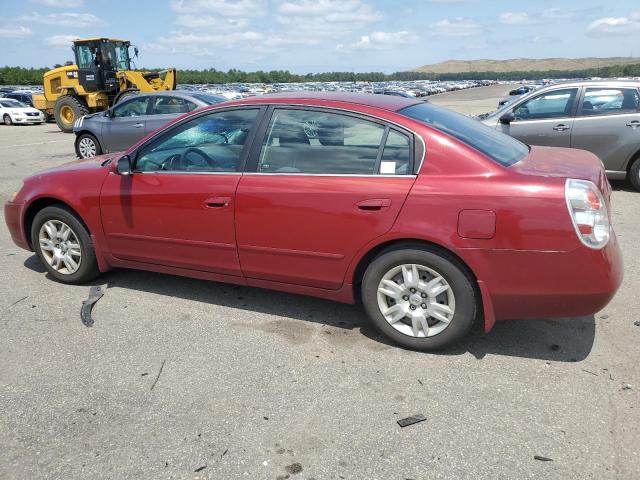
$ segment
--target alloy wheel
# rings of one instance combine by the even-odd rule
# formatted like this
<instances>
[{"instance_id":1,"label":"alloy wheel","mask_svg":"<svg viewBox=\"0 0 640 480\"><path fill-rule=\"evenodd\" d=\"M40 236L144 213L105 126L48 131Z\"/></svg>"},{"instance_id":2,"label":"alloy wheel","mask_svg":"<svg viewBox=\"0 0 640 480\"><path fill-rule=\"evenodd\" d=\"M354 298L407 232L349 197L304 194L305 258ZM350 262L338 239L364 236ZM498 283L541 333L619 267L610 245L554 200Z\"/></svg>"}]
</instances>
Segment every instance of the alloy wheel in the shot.
<instances>
[{"instance_id":1,"label":"alloy wheel","mask_svg":"<svg viewBox=\"0 0 640 480\"><path fill-rule=\"evenodd\" d=\"M69 275L75 273L80 266L82 258L82 252L78 238L75 232L65 223L59 220L48 220L41 227L39 233L39 248L44 258L53 269L59 273Z\"/></svg>"},{"instance_id":2,"label":"alloy wheel","mask_svg":"<svg viewBox=\"0 0 640 480\"><path fill-rule=\"evenodd\" d=\"M455 313L455 297L451 287L444 277L436 271L428 267L417 264L404 264L393 267L382 278L379 284L377 294L378 306L386 321L399 332L409 336L423 338L438 335L448 327Z\"/></svg>"},{"instance_id":3,"label":"alloy wheel","mask_svg":"<svg viewBox=\"0 0 640 480\"><path fill-rule=\"evenodd\" d=\"M96 145L93 139L89 137L83 137L78 144L78 148L81 158L88 158L95 157L97 149Z\"/></svg>"}]
</instances>

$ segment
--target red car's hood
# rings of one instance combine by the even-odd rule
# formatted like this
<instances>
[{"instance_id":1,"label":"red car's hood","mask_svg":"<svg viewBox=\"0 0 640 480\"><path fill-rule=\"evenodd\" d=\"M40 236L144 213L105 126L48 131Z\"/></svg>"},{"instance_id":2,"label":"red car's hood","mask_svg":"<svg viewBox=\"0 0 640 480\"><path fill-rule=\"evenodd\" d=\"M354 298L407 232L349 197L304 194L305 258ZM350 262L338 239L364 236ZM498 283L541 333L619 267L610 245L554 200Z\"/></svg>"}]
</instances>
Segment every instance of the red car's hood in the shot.
<instances>
[{"instance_id":1,"label":"red car's hood","mask_svg":"<svg viewBox=\"0 0 640 480\"><path fill-rule=\"evenodd\" d=\"M597 185L600 190L604 192L608 187L603 165L596 155L587 151L575 149L551 147L531 146L530 154L518 163L514 164L511 168L519 173L547 177L571 178L588 180Z\"/></svg>"},{"instance_id":2,"label":"red car's hood","mask_svg":"<svg viewBox=\"0 0 640 480\"><path fill-rule=\"evenodd\" d=\"M44 173L55 172L66 172L82 170L97 170L103 168L107 160L111 160L120 155L122 155L122 152L115 152L98 156L91 158L75 160L37 173L34 176L40 175Z\"/></svg>"}]
</instances>

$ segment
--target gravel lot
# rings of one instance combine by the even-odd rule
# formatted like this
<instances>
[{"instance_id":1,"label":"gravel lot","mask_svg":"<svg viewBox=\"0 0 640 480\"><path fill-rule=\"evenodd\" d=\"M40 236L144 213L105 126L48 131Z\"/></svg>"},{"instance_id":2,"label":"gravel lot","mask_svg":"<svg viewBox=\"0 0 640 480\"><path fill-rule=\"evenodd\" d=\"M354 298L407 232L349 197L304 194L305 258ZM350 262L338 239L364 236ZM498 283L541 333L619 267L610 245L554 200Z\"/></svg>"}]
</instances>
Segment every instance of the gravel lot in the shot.
<instances>
[{"instance_id":1,"label":"gravel lot","mask_svg":"<svg viewBox=\"0 0 640 480\"><path fill-rule=\"evenodd\" d=\"M278 479L637 479L640 471L639 345L640 291L640 195L621 182L613 194L613 217L625 258L625 283L611 304L593 318L501 322L487 336L478 331L458 349L438 354L423 354L394 348L376 335L358 308L300 296L135 271L114 271L100 277L95 284L109 287L92 312L96 325L87 329L78 316L90 287L61 285L48 278L34 255L13 245L5 228L0 228L0 325L0 479L114 479L225 478ZM60 133L54 125L0 128L0 193L6 198L24 176L73 159L73 136ZM473 113L490 110L509 87L503 85L433 97L431 101ZM428 421L401 429L395 420L422 412ZM533 459L535 454L553 459L550 463Z\"/></svg>"}]
</instances>

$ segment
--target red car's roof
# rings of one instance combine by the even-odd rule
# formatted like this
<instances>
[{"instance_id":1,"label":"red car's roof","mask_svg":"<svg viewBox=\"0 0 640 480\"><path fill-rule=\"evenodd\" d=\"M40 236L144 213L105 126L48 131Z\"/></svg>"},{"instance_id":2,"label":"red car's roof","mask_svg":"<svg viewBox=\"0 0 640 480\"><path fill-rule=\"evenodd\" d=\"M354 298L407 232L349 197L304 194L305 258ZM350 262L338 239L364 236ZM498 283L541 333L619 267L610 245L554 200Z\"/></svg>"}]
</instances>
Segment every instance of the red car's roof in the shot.
<instances>
[{"instance_id":1,"label":"red car's roof","mask_svg":"<svg viewBox=\"0 0 640 480\"><path fill-rule=\"evenodd\" d=\"M401 109L422 102L419 99L396 96L376 94L359 93L337 92L309 92L302 91L263 95L244 98L240 100L234 100L224 104L268 103L271 101L280 101L284 100L294 103L298 101L305 103L315 103L314 101L338 102L356 104L373 107L390 111L397 111Z\"/></svg>"}]
</instances>

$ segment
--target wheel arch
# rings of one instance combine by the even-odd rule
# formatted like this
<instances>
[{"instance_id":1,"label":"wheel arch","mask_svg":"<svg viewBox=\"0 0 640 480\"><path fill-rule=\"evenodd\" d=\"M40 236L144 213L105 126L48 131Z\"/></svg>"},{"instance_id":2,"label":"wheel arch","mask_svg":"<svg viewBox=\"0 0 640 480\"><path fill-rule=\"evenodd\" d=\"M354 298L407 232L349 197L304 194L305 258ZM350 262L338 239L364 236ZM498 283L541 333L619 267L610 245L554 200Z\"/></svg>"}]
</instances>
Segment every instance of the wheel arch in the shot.
<instances>
[{"instance_id":1,"label":"wheel arch","mask_svg":"<svg viewBox=\"0 0 640 480\"><path fill-rule=\"evenodd\" d=\"M636 161L640 161L640 147L637 151L630 156L625 168L625 169L628 175L633 165Z\"/></svg>"},{"instance_id":2,"label":"wheel arch","mask_svg":"<svg viewBox=\"0 0 640 480\"><path fill-rule=\"evenodd\" d=\"M103 154L109 152L106 152L100 138L99 137L96 133L88 129L83 129L73 133L77 134L76 135L76 139L74 141L74 146L78 147L77 146L77 143L81 135L86 134L88 134L94 137L98 143Z\"/></svg>"},{"instance_id":3,"label":"wheel arch","mask_svg":"<svg viewBox=\"0 0 640 480\"><path fill-rule=\"evenodd\" d=\"M76 216L89 233L92 236L92 231L77 210L66 202L58 198L52 197L41 197L32 201L25 210L23 224L24 233L32 249L36 247L32 244L31 234L31 230L35 217L39 211L50 206L61 206Z\"/></svg>"}]
</instances>

